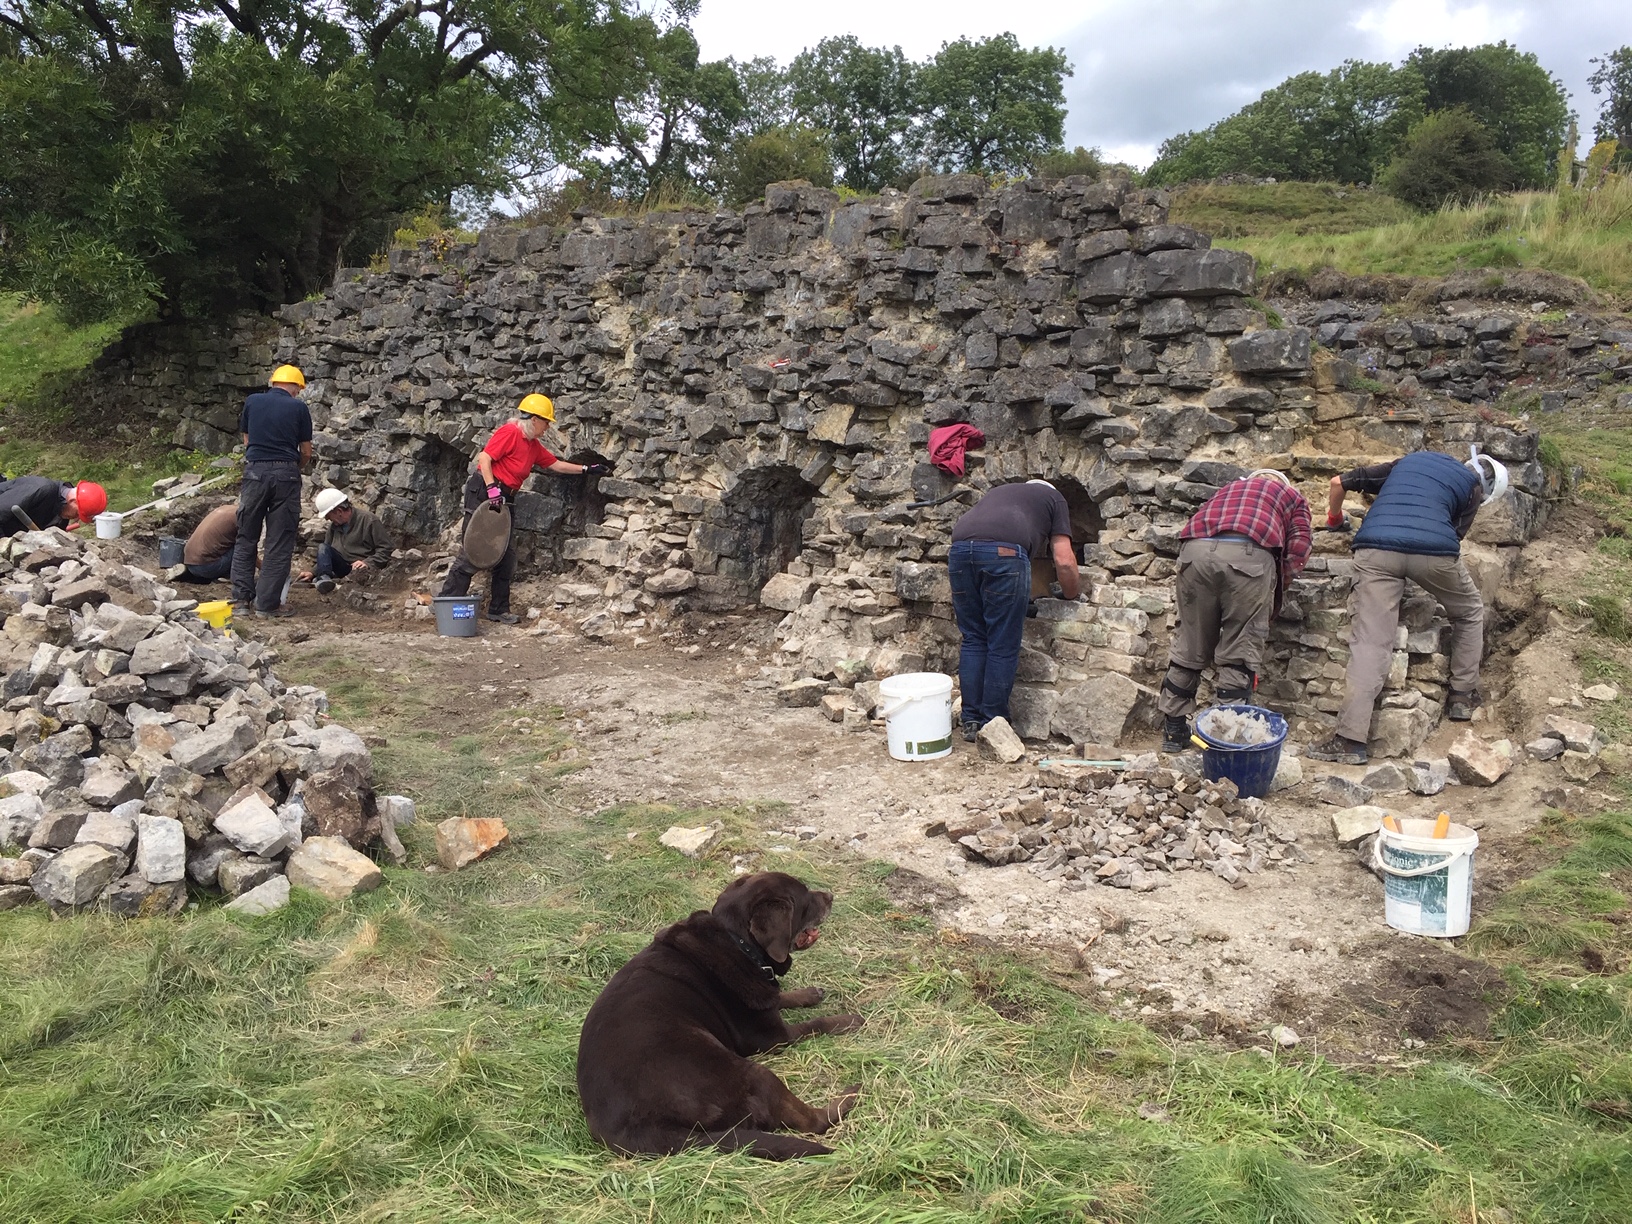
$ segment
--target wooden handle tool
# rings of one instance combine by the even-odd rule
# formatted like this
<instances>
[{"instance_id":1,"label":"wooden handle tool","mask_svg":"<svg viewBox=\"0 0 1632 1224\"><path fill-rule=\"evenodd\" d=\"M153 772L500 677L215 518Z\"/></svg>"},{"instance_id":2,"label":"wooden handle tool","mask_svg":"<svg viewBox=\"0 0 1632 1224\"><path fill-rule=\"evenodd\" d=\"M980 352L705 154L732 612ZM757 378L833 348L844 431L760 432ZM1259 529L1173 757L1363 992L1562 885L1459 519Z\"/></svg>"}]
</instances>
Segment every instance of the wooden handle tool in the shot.
<instances>
[{"instance_id":1,"label":"wooden handle tool","mask_svg":"<svg viewBox=\"0 0 1632 1224\"><path fill-rule=\"evenodd\" d=\"M1392 813L1384 815L1381 822L1384 828L1393 833L1402 833L1401 827Z\"/></svg>"},{"instance_id":2,"label":"wooden handle tool","mask_svg":"<svg viewBox=\"0 0 1632 1224\"><path fill-rule=\"evenodd\" d=\"M1449 813L1443 811L1437 816L1432 835L1434 839L1442 839L1447 837L1450 823Z\"/></svg>"}]
</instances>

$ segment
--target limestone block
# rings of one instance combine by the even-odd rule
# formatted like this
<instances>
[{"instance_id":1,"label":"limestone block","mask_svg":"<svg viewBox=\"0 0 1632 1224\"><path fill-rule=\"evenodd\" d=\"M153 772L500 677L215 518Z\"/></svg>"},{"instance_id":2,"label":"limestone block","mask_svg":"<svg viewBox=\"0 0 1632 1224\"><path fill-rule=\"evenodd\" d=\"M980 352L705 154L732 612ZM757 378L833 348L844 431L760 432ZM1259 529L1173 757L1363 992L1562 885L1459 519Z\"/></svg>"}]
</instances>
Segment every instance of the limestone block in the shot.
<instances>
[{"instance_id":1,"label":"limestone block","mask_svg":"<svg viewBox=\"0 0 1632 1224\"><path fill-rule=\"evenodd\" d=\"M1219 249L1168 249L1156 251L1147 258L1145 266L1145 287L1152 296L1203 297L1250 295L1255 285L1255 261L1247 252ZM1176 229L1182 227L1148 227L1157 230Z\"/></svg>"},{"instance_id":2,"label":"limestone block","mask_svg":"<svg viewBox=\"0 0 1632 1224\"><path fill-rule=\"evenodd\" d=\"M289 839L287 830L264 795L258 792L249 794L225 807L214 819L214 826L236 847L245 853L267 857L274 856L288 847Z\"/></svg>"},{"instance_id":3,"label":"limestone block","mask_svg":"<svg viewBox=\"0 0 1632 1224\"><path fill-rule=\"evenodd\" d=\"M779 686L775 695L779 705L794 708L813 708L819 705L827 689L827 682L821 679L805 678Z\"/></svg>"},{"instance_id":4,"label":"limestone block","mask_svg":"<svg viewBox=\"0 0 1632 1224\"><path fill-rule=\"evenodd\" d=\"M127 861L124 855L100 845L86 843L70 846L34 873L30 883L36 894L57 912L75 912L93 904L105 888L123 873Z\"/></svg>"},{"instance_id":5,"label":"limestone block","mask_svg":"<svg viewBox=\"0 0 1632 1224\"><path fill-rule=\"evenodd\" d=\"M190 665L193 657L192 645L194 638L182 628L175 627L141 641L132 650L129 668L132 675L145 676L178 670Z\"/></svg>"},{"instance_id":6,"label":"limestone block","mask_svg":"<svg viewBox=\"0 0 1632 1224\"><path fill-rule=\"evenodd\" d=\"M1155 693L1125 676L1114 672L1091 678L1062 690L1052 721L1053 733L1075 740L1113 745L1118 744L1124 736L1155 721ZM1116 609L1101 608L1100 615Z\"/></svg>"},{"instance_id":7,"label":"limestone block","mask_svg":"<svg viewBox=\"0 0 1632 1224\"><path fill-rule=\"evenodd\" d=\"M98 844L126 854L138 836L135 818L111 812L96 811L89 814L74 839L76 844Z\"/></svg>"},{"instance_id":8,"label":"limestone block","mask_svg":"<svg viewBox=\"0 0 1632 1224\"><path fill-rule=\"evenodd\" d=\"M989 721L979 730L978 741L983 756L989 756L1004 764L1011 764L1025 758L1025 745L1006 719L999 717Z\"/></svg>"},{"instance_id":9,"label":"limestone block","mask_svg":"<svg viewBox=\"0 0 1632 1224\"><path fill-rule=\"evenodd\" d=\"M1604 738L1595 726L1554 713L1548 715L1544 725L1544 734L1563 741L1567 749L1580 753L1595 754L1604 747Z\"/></svg>"},{"instance_id":10,"label":"limestone block","mask_svg":"<svg viewBox=\"0 0 1632 1224\"><path fill-rule=\"evenodd\" d=\"M1562 739L1545 736L1525 744L1525 750L1533 759L1544 762L1555 760L1566 751L1566 745Z\"/></svg>"},{"instance_id":11,"label":"limestone block","mask_svg":"<svg viewBox=\"0 0 1632 1224\"><path fill-rule=\"evenodd\" d=\"M210 726L179 739L170 750L170 758L184 769L197 774L206 775L236 760L256 744L258 737L254 724L248 717L240 716Z\"/></svg>"},{"instance_id":12,"label":"limestone block","mask_svg":"<svg viewBox=\"0 0 1632 1224\"><path fill-rule=\"evenodd\" d=\"M185 838L181 822L170 818L143 813L136 817L137 845L135 868L139 874L154 884L169 883L182 880L185 876Z\"/></svg>"},{"instance_id":13,"label":"limestone block","mask_svg":"<svg viewBox=\"0 0 1632 1224\"><path fill-rule=\"evenodd\" d=\"M383 874L375 863L339 838L315 837L307 840L290 855L285 869L291 886L306 888L333 900L342 900L355 894L375 889L384 882Z\"/></svg>"},{"instance_id":14,"label":"limestone block","mask_svg":"<svg viewBox=\"0 0 1632 1224\"><path fill-rule=\"evenodd\" d=\"M1383 817L1392 813L1387 808L1371 805L1360 805L1333 812L1332 819L1334 836L1339 845L1350 845L1380 830Z\"/></svg>"},{"instance_id":15,"label":"limestone block","mask_svg":"<svg viewBox=\"0 0 1632 1224\"><path fill-rule=\"evenodd\" d=\"M785 612L794 611L809 600L816 584L812 579L799 577L786 573L779 573L772 576L760 591L759 600L763 606Z\"/></svg>"},{"instance_id":16,"label":"limestone block","mask_svg":"<svg viewBox=\"0 0 1632 1224\"><path fill-rule=\"evenodd\" d=\"M1257 331L1228 342L1227 347L1233 367L1237 373L1248 375L1286 375L1302 373L1310 368L1310 331L1303 327L1290 327L1282 329Z\"/></svg>"},{"instance_id":17,"label":"limestone block","mask_svg":"<svg viewBox=\"0 0 1632 1224\"><path fill-rule=\"evenodd\" d=\"M659 597L667 597L680 594L697 586L697 576L692 570L678 567L670 567L646 579L642 587L648 592Z\"/></svg>"},{"instance_id":18,"label":"limestone block","mask_svg":"<svg viewBox=\"0 0 1632 1224\"><path fill-rule=\"evenodd\" d=\"M0 847L23 847L28 845L36 827L45 815L45 806L37 794L24 792L0 800Z\"/></svg>"},{"instance_id":19,"label":"limestone block","mask_svg":"<svg viewBox=\"0 0 1632 1224\"><path fill-rule=\"evenodd\" d=\"M1594 755L1567 749L1561 754L1560 763L1564 775L1572 781L1582 783L1590 781L1601 772L1601 767Z\"/></svg>"},{"instance_id":20,"label":"limestone block","mask_svg":"<svg viewBox=\"0 0 1632 1224\"><path fill-rule=\"evenodd\" d=\"M672 826L659 837L659 843L688 857L695 858L702 856L723 837L723 825L717 821L707 826L694 827Z\"/></svg>"},{"instance_id":21,"label":"limestone block","mask_svg":"<svg viewBox=\"0 0 1632 1224\"><path fill-rule=\"evenodd\" d=\"M260 885L281 872L278 864L260 856L225 857L219 865L215 882L227 896L236 897Z\"/></svg>"},{"instance_id":22,"label":"limestone block","mask_svg":"<svg viewBox=\"0 0 1632 1224\"><path fill-rule=\"evenodd\" d=\"M1512 769L1517 752L1511 742L1504 739L1486 743L1469 729L1452 745L1448 753L1451 768L1464 784L1483 787L1494 786Z\"/></svg>"},{"instance_id":23,"label":"limestone block","mask_svg":"<svg viewBox=\"0 0 1632 1224\"><path fill-rule=\"evenodd\" d=\"M223 906L225 910L247 916L258 917L277 911L287 905L290 893L289 878L282 874L276 874L258 885L245 891Z\"/></svg>"},{"instance_id":24,"label":"limestone block","mask_svg":"<svg viewBox=\"0 0 1632 1224\"><path fill-rule=\"evenodd\" d=\"M97 907L113 916L127 918L142 918L176 914L186 904L186 885L177 881L157 883L147 879L139 873L132 873L111 883L97 899Z\"/></svg>"}]
</instances>

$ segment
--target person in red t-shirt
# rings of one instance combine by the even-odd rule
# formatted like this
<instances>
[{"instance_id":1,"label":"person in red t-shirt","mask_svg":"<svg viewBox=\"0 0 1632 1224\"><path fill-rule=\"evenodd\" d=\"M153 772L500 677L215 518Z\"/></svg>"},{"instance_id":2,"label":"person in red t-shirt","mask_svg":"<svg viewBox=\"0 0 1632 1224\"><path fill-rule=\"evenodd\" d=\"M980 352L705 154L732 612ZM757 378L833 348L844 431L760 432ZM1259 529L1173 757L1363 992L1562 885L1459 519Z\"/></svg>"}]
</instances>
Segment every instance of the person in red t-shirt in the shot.
<instances>
[{"instance_id":1,"label":"person in red t-shirt","mask_svg":"<svg viewBox=\"0 0 1632 1224\"><path fill-rule=\"evenodd\" d=\"M600 463L581 465L559 459L538 441L555 417L552 400L537 392L523 398L518 407L519 418L499 426L475 458L477 469L464 486L464 517L460 532L462 538L472 512L485 501L512 503L522 484L535 469L543 469L554 475L606 475L611 466ZM509 624L520 619L509 611L509 598L516 560L513 533L510 545L491 572L487 618ZM476 571L460 551L439 593L444 596L465 596Z\"/></svg>"}]
</instances>

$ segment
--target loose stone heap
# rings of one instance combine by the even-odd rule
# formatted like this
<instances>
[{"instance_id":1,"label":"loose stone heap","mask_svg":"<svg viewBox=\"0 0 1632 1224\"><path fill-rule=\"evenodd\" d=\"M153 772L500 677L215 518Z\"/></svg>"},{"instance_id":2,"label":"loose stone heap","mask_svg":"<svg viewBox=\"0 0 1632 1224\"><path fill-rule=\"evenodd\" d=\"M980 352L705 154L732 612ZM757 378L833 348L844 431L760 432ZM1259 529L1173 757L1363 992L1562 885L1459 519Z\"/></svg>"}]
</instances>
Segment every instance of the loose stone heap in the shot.
<instances>
[{"instance_id":1,"label":"loose stone heap","mask_svg":"<svg viewBox=\"0 0 1632 1224\"><path fill-rule=\"evenodd\" d=\"M1148 892L1166 883L1169 873L1206 869L1236 888L1247 887L1246 876L1273 866L1290 866L1304 860L1294 832L1277 828L1268 820L1264 800L1241 797L1230 780L1207 781L1166 769L1116 771L1084 769L1069 778L1041 777L1004 799L968 801L965 820L933 824L928 832L955 841L969 860L995 866L1023 862L1044 880L1065 880L1081 887L1097 884Z\"/></svg>"},{"instance_id":2,"label":"loose stone heap","mask_svg":"<svg viewBox=\"0 0 1632 1224\"><path fill-rule=\"evenodd\" d=\"M327 695L312 686L284 686L270 670L278 655L270 646L216 631L195 616L196 604L141 569L100 557L97 547L55 529L12 537L0 544L0 665L5 671L0 728L0 855L0 887L0 910L39 899L60 916L94 907L125 917L175 912L187 901L187 882L225 892L239 908L260 913L283 904L291 881L337 898L379 884L383 876L362 850L382 839L397 849L394 824L412 819L412 804L398 797L378 802L370 785L372 761L362 738L342 726L323 723Z\"/></svg>"}]
</instances>

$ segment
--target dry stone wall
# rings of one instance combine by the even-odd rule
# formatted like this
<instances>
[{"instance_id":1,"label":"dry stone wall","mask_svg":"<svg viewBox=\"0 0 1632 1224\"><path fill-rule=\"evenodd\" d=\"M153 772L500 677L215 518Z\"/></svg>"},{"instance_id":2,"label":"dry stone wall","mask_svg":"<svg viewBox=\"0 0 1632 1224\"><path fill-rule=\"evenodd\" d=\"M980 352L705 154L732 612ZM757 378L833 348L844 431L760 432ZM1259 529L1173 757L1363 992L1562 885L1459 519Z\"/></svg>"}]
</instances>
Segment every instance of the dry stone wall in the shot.
<instances>
[{"instance_id":1,"label":"dry stone wall","mask_svg":"<svg viewBox=\"0 0 1632 1224\"><path fill-rule=\"evenodd\" d=\"M950 523L990 484L1046 474L1066 493L1085 560L1085 603L1042 600L1027 627L1015 718L1022 735L1111 742L1146 718L1164 657L1179 528L1217 486L1255 466L1285 469L1318 505L1328 477L1353 465L1430 445L1464 454L1475 443L1511 465L1515 491L1482 515L1470 559L1493 595L1540 515L1544 478L1533 435L1447 397L1377 400L1362 366L1316 344L1309 326L1271 327L1254 298L1254 261L1168 219L1165 193L1073 179L994 188L976 176L925 179L908 192L852 201L800 184L777 185L745 212L581 219L569 229L492 229L475 244L393 251L388 272L346 271L326 297L205 333L134 336L106 358L88 393L117 417L144 417L180 444L227 449L239 400L275 361L294 360L307 372L322 482L345 486L407 536L446 542L470 456L525 392L546 390L558 403L556 450L615 463L613 478L534 478L517 503L525 569L562 574L550 589L586 635L613 638L682 610L714 611L756 603L783 613L774 679L815 676L862 688L893 671L956 667L945 563ZM1344 660L1350 564L1342 541L1326 537L1278 623L1263 692L1270 705L1318 724L1336 708ZM1404 752L1428 730L1447 675L1442 618L1423 596L1409 603L1382 721L1392 749ZM960 482L926 462L931 427L968 421L987 435Z\"/></svg>"}]
</instances>

